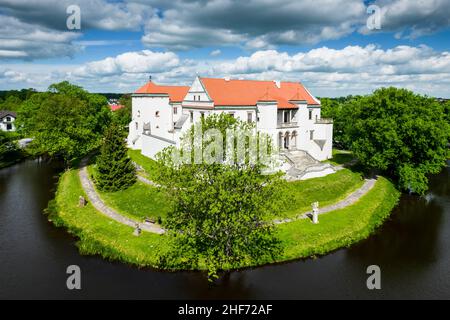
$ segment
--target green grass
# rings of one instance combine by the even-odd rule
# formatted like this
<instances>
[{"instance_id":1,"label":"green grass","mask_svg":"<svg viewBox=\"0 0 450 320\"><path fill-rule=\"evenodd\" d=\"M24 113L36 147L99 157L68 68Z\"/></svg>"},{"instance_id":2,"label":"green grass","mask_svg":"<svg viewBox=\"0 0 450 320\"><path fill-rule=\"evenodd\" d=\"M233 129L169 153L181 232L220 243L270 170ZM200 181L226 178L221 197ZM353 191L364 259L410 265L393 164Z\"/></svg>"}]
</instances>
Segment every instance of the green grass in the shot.
<instances>
[{"instance_id":1,"label":"green grass","mask_svg":"<svg viewBox=\"0 0 450 320\"><path fill-rule=\"evenodd\" d=\"M354 157L352 153L348 151L342 150L333 149L332 156L333 154L333 158L329 160L325 161L333 165L338 166L346 164L354 160Z\"/></svg>"},{"instance_id":2,"label":"green grass","mask_svg":"<svg viewBox=\"0 0 450 320\"><path fill-rule=\"evenodd\" d=\"M317 255L323 255L339 248L346 247L370 236L384 221L387 218L399 199L400 194L392 183L384 178L380 177L373 189L352 206L326 214L319 216L319 225L314 225L308 220L301 220L279 226L279 237L284 242L285 251L281 260L289 260L299 258L309 257Z\"/></svg>"},{"instance_id":3,"label":"green grass","mask_svg":"<svg viewBox=\"0 0 450 320\"><path fill-rule=\"evenodd\" d=\"M136 163L144 169L144 172L141 172L142 175L150 179L150 180L154 179L155 173L159 170L159 166L157 162L156 161L145 156L141 154L141 150L133 150L129 149L128 152L129 157Z\"/></svg>"},{"instance_id":4,"label":"green grass","mask_svg":"<svg viewBox=\"0 0 450 320\"><path fill-rule=\"evenodd\" d=\"M145 232L139 237L132 236L133 228L122 225L104 216L98 212L89 204L83 208L77 207L79 195L84 195L76 170L65 171L60 179L55 201L49 207L49 218L55 225L67 228L74 235L79 239L77 245L82 254L99 255L106 259L115 260L140 266L150 266L157 267L158 254L171 249L167 236L151 234ZM342 247L346 247L367 237L376 230L388 216L398 199L399 193L387 179L380 178L372 190L352 206L320 216L320 224L314 225L308 220L302 220L277 226L279 236L284 245L284 254L274 262L279 262L325 254ZM240 268L269 263L275 261L264 261L252 262L247 261L232 268Z\"/></svg>"},{"instance_id":5,"label":"green grass","mask_svg":"<svg viewBox=\"0 0 450 320\"><path fill-rule=\"evenodd\" d=\"M77 246L82 254L99 255L106 259L116 260L140 266L157 266L157 261L158 253L168 249L164 236L143 232L140 237L132 236L133 228L120 224L101 214L90 204L83 208L78 207L78 197L82 195L86 196L81 186L77 170L71 170L65 172L60 179L56 195L55 202L49 206L50 211L49 219L57 226L63 227L67 228L69 232L78 238Z\"/></svg>"},{"instance_id":6,"label":"green grass","mask_svg":"<svg viewBox=\"0 0 450 320\"><path fill-rule=\"evenodd\" d=\"M311 204L316 201L319 201L321 207L323 207L337 202L344 199L350 194L355 191L363 185L364 181L360 173L352 171L348 169L344 169L332 174L324 177L311 179L302 181L290 182L288 185L288 192L292 197L292 201L288 203L285 211L281 213L281 217L292 217L311 210Z\"/></svg>"},{"instance_id":7,"label":"green grass","mask_svg":"<svg viewBox=\"0 0 450 320\"><path fill-rule=\"evenodd\" d=\"M121 214L130 218L140 221L147 217L157 220L159 216L163 220L167 215L169 208L168 196L164 191L152 186L147 185L141 182L137 181L134 185L125 190L114 192L104 192L96 189L103 201L109 206ZM88 170L90 177L95 176L95 165L89 165Z\"/></svg>"}]
</instances>

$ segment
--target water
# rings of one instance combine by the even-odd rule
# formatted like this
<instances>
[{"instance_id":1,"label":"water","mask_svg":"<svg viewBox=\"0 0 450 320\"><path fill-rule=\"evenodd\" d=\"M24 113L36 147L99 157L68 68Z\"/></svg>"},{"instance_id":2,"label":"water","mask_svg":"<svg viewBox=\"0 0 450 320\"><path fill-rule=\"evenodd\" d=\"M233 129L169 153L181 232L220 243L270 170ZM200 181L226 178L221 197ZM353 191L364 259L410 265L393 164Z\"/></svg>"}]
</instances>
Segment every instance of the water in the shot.
<instances>
[{"instance_id":1,"label":"water","mask_svg":"<svg viewBox=\"0 0 450 320\"><path fill-rule=\"evenodd\" d=\"M74 244L75 240L63 230L54 228L41 213L53 196L59 168L34 161L28 161L0 171L0 298L76 299L83 298L185 299L206 298L263 299L356 298L420 298L429 299L450 297L450 200L449 167L439 175L432 177L430 192L425 198L405 195L389 221L371 238L349 249L343 249L319 259L292 262L231 273L214 286L210 286L201 273L193 272L166 273L149 269L141 270L118 263L111 263L96 257L81 257ZM70 291L66 289L66 267L73 264L80 265L82 272L82 291ZM369 291L366 287L366 267L373 264L380 265L382 272L382 291Z\"/></svg>"}]
</instances>

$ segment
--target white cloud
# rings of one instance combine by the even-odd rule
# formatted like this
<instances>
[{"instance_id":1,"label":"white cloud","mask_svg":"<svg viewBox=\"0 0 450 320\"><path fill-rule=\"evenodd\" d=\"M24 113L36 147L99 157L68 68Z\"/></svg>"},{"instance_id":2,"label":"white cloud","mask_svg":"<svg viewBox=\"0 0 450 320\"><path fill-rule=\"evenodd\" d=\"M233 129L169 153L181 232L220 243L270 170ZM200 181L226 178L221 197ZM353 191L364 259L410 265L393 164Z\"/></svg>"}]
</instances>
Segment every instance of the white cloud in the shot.
<instances>
[{"instance_id":1,"label":"white cloud","mask_svg":"<svg viewBox=\"0 0 450 320\"><path fill-rule=\"evenodd\" d=\"M170 69L179 65L179 60L177 55L171 52L155 52L147 50L136 52L130 52L119 55L115 57L109 57L102 60L91 62L74 70L73 75L81 77L93 77L113 75L128 73L140 73L161 72Z\"/></svg>"},{"instance_id":2,"label":"white cloud","mask_svg":"<svg viewBox=\"0 0 450 320\"><path fill-rule=\"evenodd\" d=\"M217 49L218 50L214 50L210 52L210 56L215 57L216 57L222 54L221 50Z\"/></svg>"},{"instance_id":3,"label":"white cloud","mask_svg":"<svg viewBox=\"0 0 450 320\"><path fill-rule=\"evenodd\" d=\"M340 50L324 47L294 54L272 50L258 51L250 55L226 60L215 59L208 60L180 59L174 52L156 52L148 50L128 53L76 66L54 66L25 64L19 65L5 65L3 69L14 72L0 78L0 86L5 87L32 86L42 90L55 81L68 80L81 85L94 92L131 92L147 81L149 73L153 76L154 81L160 83L189 85L197 74L209 77L221 77L230 76L234 78L297 81L301 81L317 96L336 96L368 93L382 86L395 86L408 88L417 92L434 96L450 97L450 52L438 52L426 46L400 46L384 50L374 45L362 46L349 46ZM26 79L22 83L17 79Z\"/></svg>"}]
</instances>

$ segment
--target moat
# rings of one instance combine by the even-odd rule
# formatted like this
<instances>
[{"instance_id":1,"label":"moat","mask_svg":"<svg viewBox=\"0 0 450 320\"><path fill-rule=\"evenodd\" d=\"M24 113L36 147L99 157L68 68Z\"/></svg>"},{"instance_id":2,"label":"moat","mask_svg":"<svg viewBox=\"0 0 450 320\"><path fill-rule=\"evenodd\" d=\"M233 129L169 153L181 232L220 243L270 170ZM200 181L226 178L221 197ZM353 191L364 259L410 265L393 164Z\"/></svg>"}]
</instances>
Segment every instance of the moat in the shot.
<instances>
[{"instance_id":1,"label":"moat","mask_svg":"<svg viewBox=\"0 0 450 320\"><path fill-rule=\"evenodd\" d=\"M42 213L53 197L60 168L56 165L34 161L27 161L12 167L0 170L0 299L21 298L55 299L79 298L194 299L201 298L269 299L358 298L423 298L428 299L449 298L450 292L450 171L448 166L441 174L431 177L429 193L424 197L403 195L390 220L372 237L348 249L343 249L322 258L298 261L229 273L213 286L209 285L203 274L195 272L184 272L170 273L146 269L141 270L119 263L112 263L97 257L86 257L80 255L75 245L76 240L63 229L55 228ZM82 291L70 291L66 289L66 267L74 264L80 266L82 271ZM369 291L366 287L366 266L378 264L382 272L382 291Z\"/></svg>"}]
</instances>

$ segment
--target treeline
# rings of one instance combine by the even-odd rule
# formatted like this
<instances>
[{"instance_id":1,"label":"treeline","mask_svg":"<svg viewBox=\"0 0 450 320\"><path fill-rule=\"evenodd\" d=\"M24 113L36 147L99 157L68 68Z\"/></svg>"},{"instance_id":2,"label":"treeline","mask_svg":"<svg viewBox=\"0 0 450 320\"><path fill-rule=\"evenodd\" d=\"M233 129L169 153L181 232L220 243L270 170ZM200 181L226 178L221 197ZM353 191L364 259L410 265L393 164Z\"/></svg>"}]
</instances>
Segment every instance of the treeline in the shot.
<instances>
[{"instance_id":1,"label":"treeline","mask_svg":"<svg viewBox=\"0 0 450 320\"><path fill-rule=\"evenodd\" d=\"M440 102L436 99L416 94L405 89L389 88L382 88L367 96L352 96L337 99L327 98L322 98L322 118L334 118L334 147L351 150L358 160L366 169L375 171L393 178L401 190L424 194L428 188L428 175L439 173L446 164L450 134L450 101Z\"/></svg>"},{"instance_id":2,"label":"treeline","mask_svg":"<svg viewBox=\"0 0 450 320\"><path fill-rule=\"evenodd\" d=\"M74 160L79 158L102 146L102 141L105 130L113 123L119 125L121 136L126 137L126 127L131 120L131 101L130 96L121 96L121 103L128 106L121 111L113 113L109 108L107 98L103 95L90 93L82 88L66 81L51 85L46 92L38 92L32 89L27 89L16 91L3 92L0 102L0 109L9 110L17 112L17 118L15 123L17 130L16 137L29 137L34 139L27 149L31 154L42 155L63 160L68 165ZM5 149L2 144L2 153ZM8 137L8 143L12 140Z\"/></svg>"}]
</instances>

